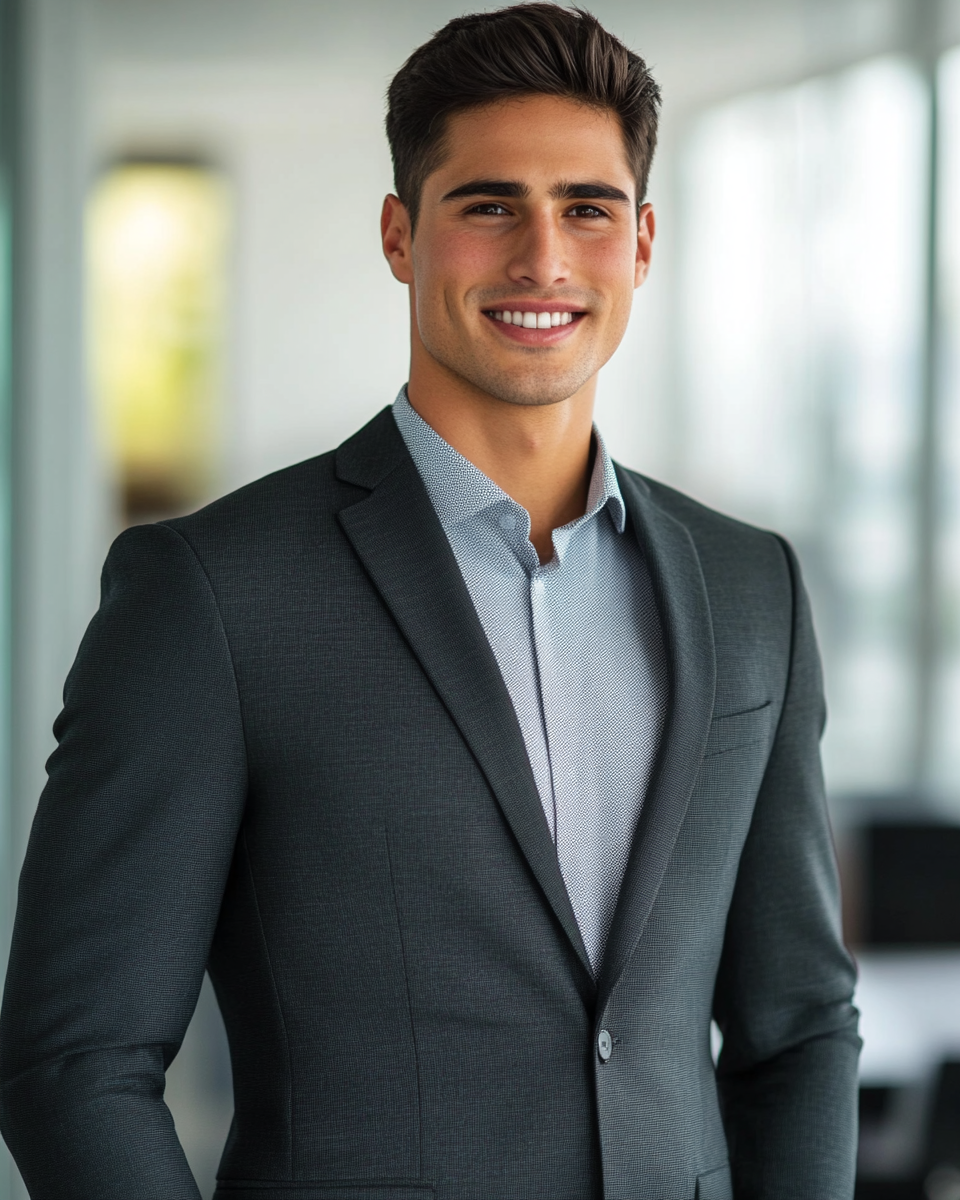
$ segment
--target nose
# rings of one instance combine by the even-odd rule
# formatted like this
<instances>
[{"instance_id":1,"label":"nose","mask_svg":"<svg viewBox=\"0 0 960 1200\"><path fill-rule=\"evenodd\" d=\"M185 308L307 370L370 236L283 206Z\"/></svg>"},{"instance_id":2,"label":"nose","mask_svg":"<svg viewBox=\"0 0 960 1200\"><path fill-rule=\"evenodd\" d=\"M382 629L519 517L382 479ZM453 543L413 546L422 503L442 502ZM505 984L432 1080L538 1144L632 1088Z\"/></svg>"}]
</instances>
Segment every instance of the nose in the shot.
<instances>
[{"instance_id":1,"label":"nose","mask_svg":"<svg viewBox=\"0 0 960 1200\"><path fill-rule=\"evenodd\" d=\"M517 230L507 271L510 281L529 287L546 288L567 282L569 275L569 268L566 257L563 235L556 216L551 212L533 212L523 222Z\"/></svg>"}]
</instances>

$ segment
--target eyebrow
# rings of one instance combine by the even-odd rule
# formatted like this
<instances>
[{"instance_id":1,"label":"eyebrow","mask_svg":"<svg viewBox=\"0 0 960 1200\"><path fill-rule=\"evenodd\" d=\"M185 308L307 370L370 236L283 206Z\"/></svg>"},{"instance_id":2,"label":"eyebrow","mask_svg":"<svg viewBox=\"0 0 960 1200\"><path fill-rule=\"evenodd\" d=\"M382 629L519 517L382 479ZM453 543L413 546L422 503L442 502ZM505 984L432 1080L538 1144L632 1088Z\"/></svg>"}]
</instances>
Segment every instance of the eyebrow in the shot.
<instances>
[{"instance_id":1,"label":"eyebrow","mask_svg":"<svg viewBox=\"0 0 960 1200\"><path fill-rule=\"evenodd\" d=\"M578 199L582 200L599 199L621 204L632 205L632 200L627 194L617 187L597 181L575 182L561 181L551 189L551 197L560 200Z\"/></svg>"},{"instance_id":2,"label":"eyebrow","mask_svg":"<svg viewBox=\"0 0 960 1200\"><path fill-rule=\"evenodd\" d=\"M442 202L462 198L476 196L491 196L501 198L523 198L527 196L530 190L528 186L518 181L482 179L476 179L463 184L452 190L442 197Z\"/></svg>"},{"instance_id":3,"label":"eyebrow","mask_svg":"<svg viewBox=\"0 0 960 1200\"><path fill-rule=\"evenodd\" d=\"M460 185L443 196L441 202L477 196L520 199L527 198L531 190L527 184L516 180L475 179ZM550 191L551 198L562 200L583 200L598 199L620 204L633 205L630 197L619 188L597 181L574 182L570 181L559 181Z\"/></svg>"}]
</instances>

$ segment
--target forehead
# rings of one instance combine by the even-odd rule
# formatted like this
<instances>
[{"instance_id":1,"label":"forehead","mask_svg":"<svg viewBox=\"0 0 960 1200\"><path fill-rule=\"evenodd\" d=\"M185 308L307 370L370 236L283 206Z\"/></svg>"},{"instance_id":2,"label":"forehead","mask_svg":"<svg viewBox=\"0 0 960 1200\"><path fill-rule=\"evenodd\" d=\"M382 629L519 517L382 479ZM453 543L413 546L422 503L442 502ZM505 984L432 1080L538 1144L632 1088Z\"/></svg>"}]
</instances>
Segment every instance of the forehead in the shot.
<instances>
[{"instance_id":1,"label":"forehead","mask_svg":"<svg viewBox=\"0 0 960 1200\"><path fill-rule=\"evenodd\" d=\"M445 157L426 183L444 191L460 177L506 178L549 187L559 180L592 179L632 188L634 181L619 120L614 112L560 97L536 95L511 99L453 114L448 120L444 137Z\"/></svg>"}]
</instances>

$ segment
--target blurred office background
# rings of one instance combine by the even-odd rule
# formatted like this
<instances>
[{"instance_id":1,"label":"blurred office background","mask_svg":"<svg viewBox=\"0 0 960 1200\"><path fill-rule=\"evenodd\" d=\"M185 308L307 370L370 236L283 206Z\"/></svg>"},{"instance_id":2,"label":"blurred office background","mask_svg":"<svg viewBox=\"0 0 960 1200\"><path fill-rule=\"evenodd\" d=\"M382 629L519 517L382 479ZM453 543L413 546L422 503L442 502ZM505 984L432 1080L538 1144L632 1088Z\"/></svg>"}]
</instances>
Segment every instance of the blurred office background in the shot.
<instances>
[{"instance_id":1,"label":"blurred office background","mask_svg":"<svg viewBox=\"0 0 960 1200\"><path fill-rule=\"evenodd\" d=\"M847 935L860 963L863 1022L860 1195L960 1200L960 680L960 0L599 0L589 7L650 61L665 91L663 134L650 191L659 219L656 261L623 346L603 373L598 420L618 458L734 515L785 532L799 549L825 659L830 719L823 751L844 881ZM97 600L98 570L110 541L124 525L187 510L268 471L332 447L392 399L406 375L407 303L379 255L379 203L392 182L382 120L385 85L406 54L451 16L475 6L440 0L18 0L0 0L0 678L4 937L65 674ZM215 1003L206 988L183 1050L169 1073L168 1100L206 1197L231 1114L229 1061ZM24 1195L12 1165L2 1160L0 1200Z\"/></svg>"}]
</instances>

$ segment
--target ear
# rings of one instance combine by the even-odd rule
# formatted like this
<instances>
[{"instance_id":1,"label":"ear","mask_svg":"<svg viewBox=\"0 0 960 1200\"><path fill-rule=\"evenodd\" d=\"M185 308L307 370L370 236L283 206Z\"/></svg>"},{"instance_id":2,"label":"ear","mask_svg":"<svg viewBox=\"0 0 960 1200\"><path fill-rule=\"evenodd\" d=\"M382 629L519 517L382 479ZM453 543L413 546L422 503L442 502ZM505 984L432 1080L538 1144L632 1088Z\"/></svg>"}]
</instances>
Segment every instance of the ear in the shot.
<instances>
[{"instance_id":1,"label":"ear","mask_svg":"<svg viewBox=\"0 0 960 1200\"><path fill-rule=\"evenodd\" d=\"M381 232L383 252L394 276L401 283L412 284L414 280L412 256L412 229L408 211L396 195L388 194L384 201L381 217Z\"/></svg>"},{"instance_id":2,"label":"ear","mask_svg":"<svg viewBox=\"0 0 960 1200\"><path fill-rule=\"evenodd\" d=\"M655 234L655 218L653 209L651 204L647 203L640 208L638 216L638 227L635 275L635 287L639 287L644 281L648 273L652 256L652 246Z\"/></svg>"}]
</instances>

